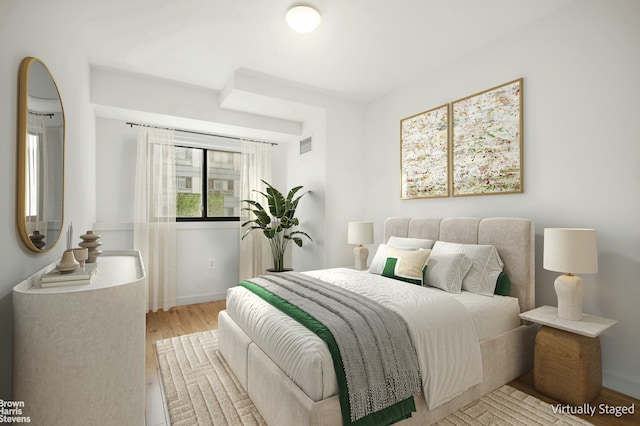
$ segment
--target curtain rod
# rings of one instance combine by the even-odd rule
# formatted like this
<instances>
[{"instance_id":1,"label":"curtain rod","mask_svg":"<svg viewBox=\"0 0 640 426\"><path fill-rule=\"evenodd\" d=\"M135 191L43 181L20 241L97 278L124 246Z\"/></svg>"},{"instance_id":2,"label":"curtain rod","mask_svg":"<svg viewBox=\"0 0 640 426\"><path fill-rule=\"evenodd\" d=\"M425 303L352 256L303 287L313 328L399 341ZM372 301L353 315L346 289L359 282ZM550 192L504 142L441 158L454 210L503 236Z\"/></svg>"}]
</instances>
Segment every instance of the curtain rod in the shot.
<instances>
[{"instance_id":1,"label":"curtain rod","mask_svg":"<svg viewBox=\"0 0 640 426\"><path fill-rule=\"evenodd\" d=\"M29 114L37 116L42 116L52 118L56 114L54 113L45 113L30 111L28 111Z\"/></svg>"},{"instance_id":2,"label":"curtain rod","mask_svg":"<svg viewBox=\"0 0 640 426\"><path fill-rule=\"evenodd\" d=\"M126 124L133 128L134 126L141 127L154 128L158 129L169 130L186 133L208 136L225 138L240 141L245 141L249 142L258 143L268 144L272 146L278 146L278 143L251 139L231 136L215 134L203 132L173 128L151 125L139 123L131 122L126 122Z\"/></svg>"}]
</instances>

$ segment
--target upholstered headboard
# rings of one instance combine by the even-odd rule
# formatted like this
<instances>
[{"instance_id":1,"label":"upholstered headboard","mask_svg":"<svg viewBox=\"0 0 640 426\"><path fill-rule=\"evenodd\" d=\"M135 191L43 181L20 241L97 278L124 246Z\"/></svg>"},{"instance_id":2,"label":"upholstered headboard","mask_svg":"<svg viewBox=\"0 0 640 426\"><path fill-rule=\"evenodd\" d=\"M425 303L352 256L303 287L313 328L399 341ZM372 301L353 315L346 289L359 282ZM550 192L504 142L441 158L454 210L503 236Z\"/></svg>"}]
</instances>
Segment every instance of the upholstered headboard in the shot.
<instances>
[{"instance_id":1,"label":"upholstered headboard","mask_svg":"<svg viewBox=\"0 0 640 426\"><path fill-rule=\"evenodd\" d=\"M519 298L521 312L535 308L535 230L533 220L518 218L487 218L454 217L450 218L389 218L385 221L384 230L384 243L392 236L419 238L467 244L482 244L495 246L504 264L504 270L508 275L511 281L511 296Z\"/></svg>"}]
</instances>

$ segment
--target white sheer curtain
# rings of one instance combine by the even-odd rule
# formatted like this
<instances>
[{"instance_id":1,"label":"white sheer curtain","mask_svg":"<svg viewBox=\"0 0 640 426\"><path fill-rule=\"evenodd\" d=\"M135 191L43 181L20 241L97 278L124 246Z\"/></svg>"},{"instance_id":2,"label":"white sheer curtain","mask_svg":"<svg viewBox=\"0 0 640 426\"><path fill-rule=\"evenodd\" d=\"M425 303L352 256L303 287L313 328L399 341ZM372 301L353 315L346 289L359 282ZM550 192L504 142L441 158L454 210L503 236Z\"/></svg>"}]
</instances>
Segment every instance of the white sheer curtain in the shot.
<instances>
[{"instance_id":1,"label":"white sheer curtain","mask_svg":"<svg viewBox=\"0 0 640 426\"><path fill-rule=\"evenodd\" d=\"M270 144L242 141L241 146L242 157L241 186L241 200L250 199L258 201L268 210L268 206L264 202L264 198L252 190L258 190L265 192L266 187L260 179L270 182L271 178ZM241 281L265 273L267 268L273 267L273 262L270 247L266 238L260 230L254 230L240 242L239 277ZM240 214L241 224L254 218L253 213L242 210ZM243 235L246 228L241 228L241 235ZM242 207L246 206L244 202Z\"/></svg>"},{"instance_id":2,"label":"white sheer curtain","mask_svg":"<svg viewBox=\"0 0 640 426\"><path fill-rule=\"evenodd\" d=\"M147 273L147 294L148 298L147 309L154 312L160 309L167 310L175 305L176 259L176 200L174 150L174 131L146 128L140 128L138 135L138 142L135 195L134 248L141 252Z\"/></svg>"},{"instance_id":3,"label":"white sheer curtain","mask_svg":"<svg viewBox=\"0 0 640 426\"><path fill-rule=\"evenodd\" d=\"M28 118L27 151L27 170L26 199L27 227L29 234L38 231L47 237L47 225L45 222L45 204L43 198L43 194L38 190L43 188L47 184L45 167L46 165L46 153L43 148L47 146L46 141L46 136L44 124L44 116L36 115L29 113ZM47 238L45 238L46 243L53 243Z\"/></svg>"}]
</instances>

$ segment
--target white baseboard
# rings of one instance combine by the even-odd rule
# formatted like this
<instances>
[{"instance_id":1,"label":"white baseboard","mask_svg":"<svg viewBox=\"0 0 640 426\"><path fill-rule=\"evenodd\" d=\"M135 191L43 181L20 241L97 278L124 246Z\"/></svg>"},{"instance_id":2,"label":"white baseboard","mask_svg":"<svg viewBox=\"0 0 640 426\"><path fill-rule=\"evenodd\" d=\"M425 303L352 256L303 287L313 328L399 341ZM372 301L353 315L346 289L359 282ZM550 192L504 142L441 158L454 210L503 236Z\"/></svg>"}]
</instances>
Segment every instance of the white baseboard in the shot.
<instances>
[{"instance_id":1,"label":"white baseboard","mask_svg":"<svg viewBox=\"0 0 640 426\"><path fill-rule=\"evenodd\" d=\"M632 397L640 400L640 383L635 378L631 378L627 376L621 376L603 371L603 386L616 391Z\"/></svg>"},{"instance_id":2,"label":"white baseboard","mask_svg":"<svg viewBox=\"0 0 640 426\"><path fill-rule=\"evenodd\" d=\"M201 303L216 301L225 300L226 298L226 291L221 293L214 293L203 295L191 296L185 297L181 297L176 299L176 306L180 306Z\"/></svg>"}]
</instances>

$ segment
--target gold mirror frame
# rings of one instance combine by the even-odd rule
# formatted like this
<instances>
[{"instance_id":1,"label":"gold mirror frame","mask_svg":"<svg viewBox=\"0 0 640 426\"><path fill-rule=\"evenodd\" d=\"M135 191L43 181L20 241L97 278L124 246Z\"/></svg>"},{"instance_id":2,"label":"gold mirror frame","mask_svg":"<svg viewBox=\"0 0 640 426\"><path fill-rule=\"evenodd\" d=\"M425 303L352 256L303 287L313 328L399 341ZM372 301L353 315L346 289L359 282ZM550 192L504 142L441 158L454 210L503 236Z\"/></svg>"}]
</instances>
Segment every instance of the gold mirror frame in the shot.
<instances>
[{"instance_id":1,"label":"gold mirror frame","mask_svg":"<svg viewBox=\"0 0 640 426\"><path fill-rule=\"evenodd\" d=\"M60 237L64 220L64 177L66 124L61 96L53 76L45 64L37 58L27 57L21 62L19 70L17 184L17 226L21 238L29 250L40 253L50 251L57 243ZM47 126L46 120L50 120L51 125Z\"/></svg>"}]
</instances>

